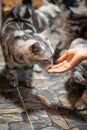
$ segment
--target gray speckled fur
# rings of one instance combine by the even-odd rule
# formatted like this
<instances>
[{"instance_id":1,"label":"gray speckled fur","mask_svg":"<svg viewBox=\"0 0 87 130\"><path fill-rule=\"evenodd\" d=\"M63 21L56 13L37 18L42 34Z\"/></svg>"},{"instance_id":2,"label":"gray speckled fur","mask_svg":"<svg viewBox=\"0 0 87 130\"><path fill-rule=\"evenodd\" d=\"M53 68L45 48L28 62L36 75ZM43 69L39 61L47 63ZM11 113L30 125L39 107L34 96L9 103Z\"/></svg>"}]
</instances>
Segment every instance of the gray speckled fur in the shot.
<instances>
[{"instance_id":1,"label":"gray speckled fur","mask_svg":"<svg viewBox=\"0 0 87 130\"><path fill-rule=\"evenodd\" d=\"M74 82L87 86L87 60L85 60L83 61L72 70L72 78L73 82ZM82 38L78 38L74 40L71 44L70 48L69 49L75 48L79 49L80 48L86 48L87 46L87 40L81 39Z\"/></svg>"},{"instance_id":2,"label":"gray speckled fur","mask_svg":"<svg viewBox=\"0 0 87 130\"><path fill-rule=\"evenodd\" d=\"M36 23L37 25L37 20L35 17L34 11L31 5L26 6L28 5L23 4L23 5L17 7L17 6L12 9L7 16L6 20L3 25L2 32L2 41L1 45L5 61L6 65L7 75L6 75L9 80L9 84L12 86L18 86L19 75L19 71L21 73L23 73L24 79L27 87L32 87L32 73L33 65L35 64L39 64L41 67L47 69L45 68L52 64L52 60L53 50L50 43L48 38L46 38L44 37L48 35L43 32L44 33L37 33L37 28ZM49 32L48 30L47 32Z\"/></svg>"}]
</instances>

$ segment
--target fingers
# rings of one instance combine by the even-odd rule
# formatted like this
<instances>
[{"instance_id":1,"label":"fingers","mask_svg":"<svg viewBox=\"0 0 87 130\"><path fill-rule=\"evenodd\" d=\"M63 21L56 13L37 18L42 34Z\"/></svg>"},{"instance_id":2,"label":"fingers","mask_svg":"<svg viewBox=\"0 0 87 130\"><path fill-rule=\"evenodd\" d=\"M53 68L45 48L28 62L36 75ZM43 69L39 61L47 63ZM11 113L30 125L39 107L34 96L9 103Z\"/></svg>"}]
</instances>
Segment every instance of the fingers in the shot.
<instances>
[{"instance_id":1,"label":"fingers","mask_svg":"<svg viewBox=\"0 0 87 130\"><path fill-rule=\"evenodd\" d=\"M65 53L61 56L61 57L57 59L57 62L61 62L65 60L67 56L67 52Z\"/></svg>"},{"instance_id":2,"label":"fingers","mask_svg":"<svg viewBox=\"0 0 87 130\"><path fill-rule=\"evenodd\" d=\"M45 72L52 73L62 73L72 69L72 68L71 64L66 62L65 60L64 62L62 62L55 66L53 66L49 69Z\"/></svg>"},{"instance_id":3,"label":"fingers","mask_svg":"<svg viewBox=\"0 0 87 130\"><path fill-rule=\"evenodd\" d=\"M58 68L65 65L66 63L66 61L60 63L56 65L53 65L51 68L51 69Z\"/></svg>"},{"instance_id":4,"label":"fingers","mask_svg":"<svg viewBox=\"0 0 87 130\"><path fill-rule=\"evenodd\" d=\"M65 71L69 70L69 68L60 67L59 69L55 68L54 69L50 69L46 72L50 73L54 73L53 74L67 72Z\"/></svg>"},{"instance_id":5,"label":"fingers","mask_svg":"<svg viewBox=\"0 0 87 130\"><path fill-rule=\"evenodd\" d=\"M67 71L71 69L71 65L68 63L60 63L60 64L52 67L45 72L52 73L62 73Z\"/></svg>"},{"instance_id":6,"label":"fingers","mask_svg":"<svg viewBox=\"0 0 87 130\"><path fill-rule=\"evenodd\" d=\"M57 68L63 65L63 63L58 63L60 64L54 65L52 66L51 69L56 68Z\"/></svg>"}]
</instances>

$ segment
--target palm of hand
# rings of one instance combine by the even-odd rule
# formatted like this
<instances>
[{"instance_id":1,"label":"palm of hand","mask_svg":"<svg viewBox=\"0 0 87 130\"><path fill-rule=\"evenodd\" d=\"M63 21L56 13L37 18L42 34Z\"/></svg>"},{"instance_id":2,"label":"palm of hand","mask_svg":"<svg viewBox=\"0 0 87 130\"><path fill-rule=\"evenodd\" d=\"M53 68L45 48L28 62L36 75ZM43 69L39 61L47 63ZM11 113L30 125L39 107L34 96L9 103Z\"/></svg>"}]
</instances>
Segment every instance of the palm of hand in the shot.
<instances>
[{"instance_id":1,"label":"palm of hand","mask_svg":"<svg viewBox=\"0 0 87 130\"><path fill-rule=\"evenodd\" d=\"M58 64L51 67L52 68L46 71L49 73L61 73L71 69L76 65L79 61L77 50L73 49L75 50L72 49L70 50L68 50L64 55L60 57L57 61Z\"/></svg>"}]
</instances>

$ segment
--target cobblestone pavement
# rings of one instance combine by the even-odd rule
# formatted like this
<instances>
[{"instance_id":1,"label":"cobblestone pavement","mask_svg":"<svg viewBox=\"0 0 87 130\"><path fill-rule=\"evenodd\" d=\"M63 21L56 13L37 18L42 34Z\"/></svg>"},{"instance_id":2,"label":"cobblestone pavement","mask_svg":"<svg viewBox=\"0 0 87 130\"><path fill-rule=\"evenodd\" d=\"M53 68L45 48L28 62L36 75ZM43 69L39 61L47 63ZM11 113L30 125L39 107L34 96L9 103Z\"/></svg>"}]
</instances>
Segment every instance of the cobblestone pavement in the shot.
<instances>
[{"instance_id":1,"label":"cobblestone pavement","mask_svg":"<svg viewBox=\"0 0 87 130\"><path fill-rule=\"evenodd\" d=\"M34 72L34 80L36 91L34 94L34 90L30 90L26 88L21 84L18 89L16 88L12 88L8 86L8 82L2 77L0 79L0 130L87 130L87 110L80 112L75 110L73 106L77 98L77 95L69 93L70 88L68 84L65 83L67 82L69 77L69 73L65 73L60 75L55 75L47 74L44 72L40 73ZM0 52L0 69L2 70L4 63L1 51ZM20 93L22 97L21 99L20 97ZM44 99L43 101L42 99L42 95Z\"/></svg>"}]
</instances>

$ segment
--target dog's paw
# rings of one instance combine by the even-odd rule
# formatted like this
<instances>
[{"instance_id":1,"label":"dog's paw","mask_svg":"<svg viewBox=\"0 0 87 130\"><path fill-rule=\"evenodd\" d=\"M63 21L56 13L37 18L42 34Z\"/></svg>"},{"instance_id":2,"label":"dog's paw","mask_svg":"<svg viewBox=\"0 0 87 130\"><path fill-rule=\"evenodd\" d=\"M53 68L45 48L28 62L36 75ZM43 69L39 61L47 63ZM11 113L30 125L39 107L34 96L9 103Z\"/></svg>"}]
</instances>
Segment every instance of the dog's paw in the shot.
<instances>
[{"instance_id":1,"label":"dog's paw","mask_svg":"<svg viewBox=\"0 0 87 130\"><path fill-rule=\"evenodd\" d=\"M24 83L25 83L25 87L29 88L30 89L34 89L35 87L34 83L29 81L30 80L25 80Z\"/></svg>"},{"instance_id":2,"label":"dog's paw","mask_svg":"<svg viewBox=\"0 0 87 130\"><path fill-rule=\"evenodd\" d=\"M84 101L81 101L80 99L76 102L75 107L76 109L80 111L86 109L87 108L87 104L84 103Z\"/></svg>"},{"instance_id":3,"label":"dog's paw","mask_svg":"<svg viewBox=\"0 0 87 130\"><path fill-rule=\"evenodd\" d=\"M13 80L9 82L9 85L12 87L18 87L18 85L19 85L17 81L13 81Z\"/></svg>"}]
</instances>

